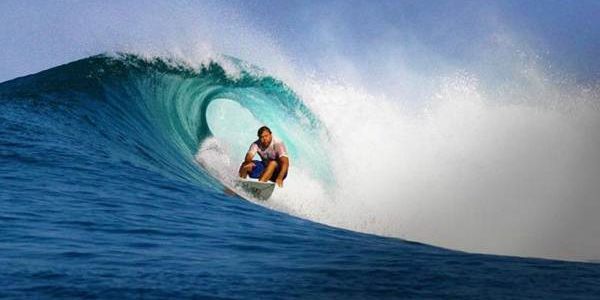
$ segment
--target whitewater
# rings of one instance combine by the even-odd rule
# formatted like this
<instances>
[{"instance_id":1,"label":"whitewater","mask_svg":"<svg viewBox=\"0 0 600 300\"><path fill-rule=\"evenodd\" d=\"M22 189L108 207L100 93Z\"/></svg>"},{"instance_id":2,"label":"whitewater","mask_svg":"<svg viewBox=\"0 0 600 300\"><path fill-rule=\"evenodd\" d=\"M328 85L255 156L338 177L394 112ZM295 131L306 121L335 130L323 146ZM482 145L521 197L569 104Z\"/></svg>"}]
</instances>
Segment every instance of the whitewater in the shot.
<instances>
[{"instance_id":1,"label":"whitewater","mask_svg":"<svg viewBox=\"0 0 600 300\"><path fill-rule=\"evenodd\" d=\"M0 297L95 298L293 297L418 298L485 297L591 297L598 295L600 248L600 201L600 87L594 75L584 80L550 67L549 59L524 41L526 36L495 23L493 35L483 37L475 63L445 63L432 69L437 55L407 40L368 45L372 51L390 56L357 60L341 50L347 41L328 35L331 25L325 19L310 25L317 39L326 45L322 54L301 55L285 44L289 39L279 32L265 32L260 22L244 18L242 3L226 7L216 3L157 3L130 11L122 18L124 6L74 4L70 10L48 7L45 13L10 2L2 5L20 12L4 21L3 32L38 32L36 41L20 36L11 47L25 49L36 43L42 56L21 57L7 50L1 56L10 58L0 74L0 102L1 260L0 282L9 288ZM222 181L231 181L259 127L267 124L289 149L291 165L289 176L268 201L252 201L226 195ZM20 30L17 24L44 14L53 17ZM48 21L61 34L51 38L41 35ZM387 27L384 35L397 37L397 32ZM73 22L81 22L82 29L72 30ZM331 8L348 8L343 4L330 4ZM65 46L64 41L73 41L78 47Z\"/></svg>"},{"instance_id":2,"label":"whitewater","mask_svg":"<svg viewBox=\"0 0 600 300\"><path fill-rule=\"evenodd\" d=\"M243 157L255 129L262 124L272 124L288 143L307 149L306 153L291 151L298 159L294 179L265 206L323 223L353 230L403 238L466 251L512 255L596 261L600 246L596 237L598 226L594 213L599 208L595 196L599 193L597 180L600 170L597 148L600 143L597 91L583 89L568 93L559 91L539 104L522 103L492 104L478 88L476 80L460 73L451 78L446 78L423 110L409 111L389 101L343 85L302 82L298 89L302 99L309 99L312 110L324 124L327 131L310 135L289 137L288 132L303 132L292 125L299 122L285 117L277 121L267 119L270 109L265 106L260 113L250 113L244 118L244 108L216 104L220 119L230 128L218 128L217 139L225 141L230 153L225 160L233 162L230 167L220 167L232 174ZM315 175L319 167L331 170L332 175ZM306 162L312 162L314 153L321 153L320 161L307 166Z\"/></svg>"}]
</instances>

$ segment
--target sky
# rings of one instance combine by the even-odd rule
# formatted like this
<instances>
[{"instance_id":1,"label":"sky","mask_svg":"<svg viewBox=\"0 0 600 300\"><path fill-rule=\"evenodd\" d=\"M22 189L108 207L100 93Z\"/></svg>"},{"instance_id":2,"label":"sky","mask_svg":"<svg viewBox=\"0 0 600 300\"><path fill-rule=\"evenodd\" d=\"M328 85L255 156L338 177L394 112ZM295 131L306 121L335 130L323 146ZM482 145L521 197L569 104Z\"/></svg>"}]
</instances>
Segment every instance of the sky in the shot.
<instances>
[{"instance_id":1,"label":"sky","mask_svg":"<svg viewBox=\"0 0 600 300\"><path fill-rule=\"evenodd\" d=\"M185 1L144 3L140 1L8 1L0 2L0 10L8 13L0 21L0 60L3 66L0 72L0 82L76 59L99 53L126 48L132 45L171 48L188 43L195 38L219 44L220 35L235 40L234 31L241 30L247 35L265 37L290 59L307 69L337 75L348 73L349 64L355 72L380 77L384 84L395 84L385 77L391 68L404 69L421 73L441 72L449 68L464 67L472 69L483 68L499 54L497 49L515 47L504 51L521 52L540 57L546 64L565 71L583 81L596 80L600 77L600 63L595 57L600 50L600 1L590 1L396 1ZM510 45L497 44L502 37L511 38ZM161 45L168 34L169 44ZM200 27L212 27L209 31Z\"/></svg>"}]
</instances>

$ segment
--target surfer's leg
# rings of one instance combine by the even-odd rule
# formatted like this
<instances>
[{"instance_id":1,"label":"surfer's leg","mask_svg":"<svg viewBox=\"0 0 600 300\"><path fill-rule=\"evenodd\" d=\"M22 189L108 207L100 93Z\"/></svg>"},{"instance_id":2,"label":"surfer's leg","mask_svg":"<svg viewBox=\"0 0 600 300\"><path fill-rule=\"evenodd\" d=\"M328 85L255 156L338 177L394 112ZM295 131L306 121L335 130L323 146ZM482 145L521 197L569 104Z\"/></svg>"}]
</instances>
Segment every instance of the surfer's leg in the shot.
<instances>
[{"instance_id":1,"label":"surfer's leg","mask_svg":"<svg viewBox=\"0 0 600 300\"><path fill-rule=\"evenodd\" d=\"M246 178L248 173L248 168L244 166L244 163L240 166L239 171L239 177L242 178Z\"/></svg>"},{"instance_id":2,"label":"surfer's leg","mask_svg":"<svg viewBox=\"0 0 600 300\"><path fill-rule=\"evenodd\" d=\"M239 171L239 175L240 177L245 179L249 173L251 173L253 168L251 165L244 163L241 164Z\"/></svg>"},{"instance_id":3,"label":"surfer's leg","mask_svg":"<svg viewBox=\"0 0 600 300\"><path fill-rule=\"evenodd\" d=\"M275 183L278 176L281 171L281 167L278 165L275 169L270 179L269 180ZM286 172L283 177L283 179L286 179L287 175L288 172Z\"/></svg>"},{"instance_id":4,"label":"surfer's leg","mask_svg":"<svg viewBox=\"0 0 600 300\"><path fill-rule=\"evenodd\" d=\"M266 167L263 161L254 160L253 163L254 163L254 167L249 167L246 174L251 178L260 178Z\"/></svg>"},{"instance_id":5,"label":"surfer's leg","mask_svg":"<svg viewBox=\"0 0 600 300\"><path fill-rule=\"evenodd\" d=\"M266 182L270 179L278 165L278 163L274 160L272 160L268 162L266 167L265 170L261 176L259 180L261 182Z\"/></svg>"}]
</instances>

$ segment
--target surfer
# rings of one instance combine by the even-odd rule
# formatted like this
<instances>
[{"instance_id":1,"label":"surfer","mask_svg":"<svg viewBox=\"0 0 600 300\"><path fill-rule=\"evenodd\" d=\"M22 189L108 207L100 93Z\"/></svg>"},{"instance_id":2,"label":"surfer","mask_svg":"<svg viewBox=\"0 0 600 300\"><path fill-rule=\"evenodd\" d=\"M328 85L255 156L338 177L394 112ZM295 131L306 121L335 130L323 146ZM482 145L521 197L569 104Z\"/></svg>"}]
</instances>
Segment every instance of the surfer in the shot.
<instances>
[{"instance_id":1,"label":"surfer","mask_svg":"<svg viewBox=\"0 0 600 300\"><path fill-rule=\"evenodd\" d=\"M286 177L289 166L289 161L286 148L283 142L273 136L271 130L266 126L259 128L257 135L260 138L252 143L239 170L239 176L245 179L248 175L252 178L258 178L260 182L274 181L279 187L283 187L283 182ZM252 159L257 154L261 157L261 161Z\"/></svg>"}]
</instances>

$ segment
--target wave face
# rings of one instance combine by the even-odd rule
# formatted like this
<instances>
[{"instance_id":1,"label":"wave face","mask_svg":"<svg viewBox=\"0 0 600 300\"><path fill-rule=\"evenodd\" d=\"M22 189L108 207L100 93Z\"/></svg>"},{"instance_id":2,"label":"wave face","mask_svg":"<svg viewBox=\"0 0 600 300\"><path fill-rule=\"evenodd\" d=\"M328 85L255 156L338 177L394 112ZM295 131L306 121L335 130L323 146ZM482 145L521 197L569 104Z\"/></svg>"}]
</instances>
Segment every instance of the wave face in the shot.
<instances>
[{"instance_id":1,"label":"wave face","mask_svg":"<svg viewBox=\"0 0 600 300\"><path fill-rule=\"evenodd\" d=\"M151 168L163 174L188 181L198 180L199 173L196 165L190 165L191 158L205 139L214 136L211 127L224 139L223 143L238 150L249 145L253 140L257 126L248 127L246 123L268 124L289 147L288 151L294 156L301 156L307 158L302 161L307 169L313 170L315 176L325 176L328 169L326 160L319 160L316 154L323 151L319 149L318 139L309 137L321 135L321 127L318 120L287 87L273 78L250 74L260 72L256 69L241 70L242 66L240 61L230 58L228 67L241 69L234 77L227 75L222 65L211 63L196 70L181 63L162 59L146 60L136 56L123 54L116 57L106 56L97 56L75 62L31 76L5 83L2 87L4 97L16 98L23 97L35 104L53 105L77 110L76 116L81 122L77 127L95 129L110 146L110 152L105 155L116 157ZM223 107L222 103L238 103L238 111L229 111L233 116L246 114L238 122L222 119ZM247 141L239 142L237 137L243 137ZM211 109L211 105L219 107Z\"/></svg>"},{"instance_id":2,"label":"wave face","mask_svg":"<svg viewBox=\"0 0 600 300\"><path fill-rule=\"evenodd\" d=\"M355 169L350 175L339 165L356 152L338 137L346 130L365 138L378 122L360 117L372 113L350 105L310 107L284 83L234 58L222 58L196 68L165 58L145 59L134 55L122 54L114 56L95 56L0 84L0 201L1 255L0 281L4 288L0 295L17 298L117 298L268 297L281 298L311 295L322 297L428 298L477 297L484 286L490 298L522 297L529 298L600 294L597 282L600 278L597 265L543 260L468 254L400 240L363 234L320 225L309 220L367 231L398 216L394 211L380 212L381 221L364 210L358 224L351 222L365 205L354 206L356 199L368 199L353 176L368 182L364 172ZM228 159L235 167L255 135L257 124L268 124L287 144L292 158L293 178L267 202L257 204L226 196L211 166ZM218 147L223 156L203 156L203 150ZM348 119L363 120L361 126L346 126ZM547 289L558 282L570 288ZM379 204L387 195L375 193ZM383 116L380 120L389 129L391 124ZM352 98L353 91L342 95ZM276 210L302 217L296 218Z\"/></svg>"}]
</instances>

